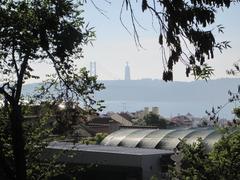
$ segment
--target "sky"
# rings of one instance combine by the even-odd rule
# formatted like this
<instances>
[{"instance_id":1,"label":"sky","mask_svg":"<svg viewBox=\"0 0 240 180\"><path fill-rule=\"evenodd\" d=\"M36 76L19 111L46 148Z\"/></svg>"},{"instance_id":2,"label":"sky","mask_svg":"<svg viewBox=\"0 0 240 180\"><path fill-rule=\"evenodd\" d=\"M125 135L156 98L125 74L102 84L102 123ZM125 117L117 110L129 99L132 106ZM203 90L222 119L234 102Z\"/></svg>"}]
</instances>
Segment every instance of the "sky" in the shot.
<instances>
[{"instance_id":1,"label":"sky","mask_svg":"<svg viewBox=\"0 0 240 180\"><path fill-rule=\"evenodd\" d=\"M130 67L132 79L161 79L162 77L163 65L162 64L160 47L158 43L158 32L156 32L152 26L152 19L150 14L146 12L142 13L140 0L137 4L133 1L136 17L145 30L138 28L141 43L143 48L137 47L134 41L133 36L128 33L120 22L120 13L122 0L113 0L109 3L103 0L99 1L95 1L97 6L103 10L106 17L99 12L89 0L84 6L84 13L85 21L89 23L89 25L93 27L96 32L96 39L93 43L93 46L84 47L84 58L78 62L79 67L85 67L89 68L90 61L95 61L97 66L97 75L100 80L118 80L124 78L124 68L127 61ZM219 10L216 19L216 25L221 24L225 27L224 34L216 34L216 40L218 41L229 40L232 48L224 51L222 54L217 52L214 59L207 62L215 68L215 74L212 79L228 77L230 76L226 75L226 70L231 68L233 63L240 59L240 21L236 20L240 17L239 5L234 5L229 9ZM174 68L174 80L179 81L191 81L195 79L193 77L189 78L185 78L185 67L179 62ZM35 66L43 79L45 74L54 71L47 65L41 64L43 65L35 65ZM129 11L124 11L123 16L123 21L131 32L131 21L129 17Z\"/></svg>"}]
</instances>

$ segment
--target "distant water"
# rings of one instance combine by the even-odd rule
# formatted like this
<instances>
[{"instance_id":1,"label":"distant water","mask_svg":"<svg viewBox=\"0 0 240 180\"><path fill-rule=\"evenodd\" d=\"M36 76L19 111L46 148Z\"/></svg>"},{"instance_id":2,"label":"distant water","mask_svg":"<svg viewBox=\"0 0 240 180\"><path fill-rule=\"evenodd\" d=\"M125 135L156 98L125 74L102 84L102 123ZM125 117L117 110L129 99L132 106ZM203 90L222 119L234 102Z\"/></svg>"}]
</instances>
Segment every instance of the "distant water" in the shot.
<instances>
[{"instance_id":1,"label":"distant water","mask_svg":"<svg viewBox=\"0 0 240 180\"><path fill-rule=\"evenodd\" d=\"M212 104L200 102L201 103L195 102L152 102L146 101L148 102L138 101L106 101L104 104L106 107L103 113L110 111L117 112L124 112L128 111L129 112L133 112L141 110L145 107L150 107L148 108L155 107L159 107L160 113L163 116L167 117L171 117L175 116L179 114L184 115L188 113L190 113L195 116L197 117L201 117L206 116L205 110L211 111L212 107L214 106L215 108L220 105L223 105L219 103ZM220 112L219 117L228 119L232 119L234 117L232 113L232 109L233 109L235 105L234 104L230 104L227 106Z\"/></svg>"},{"instance_id":2,"label":"distant water","mask_svg":"<svg viewBox=\"0 0 240 180\"><path fill-rule=\"evenodd\" d=\"M225 79L211 80L206 83L205 81L183 82L174 82L168 83L158 80L145 80L123 81L119 80L113 81L103 81L106 87L104 91L99 92L95 94L95 98L105 100L106 109L103 112L111 111L118 112L124 111L133 112L141 110L145 107L159 107L160 111L160 114L166 117L171 117L179 114L183 115L190 113L197 117L201 117L206 116L205 110L210 111L213 106L216 107L225 103L229 97L227 92L230 90L235 93L240 82L240 78L236 78L234 79ZM222 118L233 119L232 111L234 104L230 104L218 115ZM24 86L23 92L27 94L31 93L38 84L29 84Z\"/></svg>"}]
</instances>

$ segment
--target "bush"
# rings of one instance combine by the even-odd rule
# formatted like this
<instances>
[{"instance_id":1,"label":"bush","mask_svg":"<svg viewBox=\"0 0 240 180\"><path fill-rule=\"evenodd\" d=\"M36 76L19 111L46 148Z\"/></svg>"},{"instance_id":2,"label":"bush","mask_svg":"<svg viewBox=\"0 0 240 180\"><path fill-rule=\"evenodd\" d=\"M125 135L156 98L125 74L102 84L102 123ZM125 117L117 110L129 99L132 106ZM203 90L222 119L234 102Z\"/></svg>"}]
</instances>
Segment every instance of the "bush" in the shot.
<instances>
[{"instance_id":1,"label":"bush","mask_svg":"<svg viewBox=\"0 0 240 180\"><path fill-rule=\"evenodd\" d=\"M240 179L240 130L238 129L231 133L230 131L226 131L221 140L214 145L212 151L207 152L203 141L200 139L195 143L191 145L183 141L182 140L178 148L183 154L182 165L179 173L174 167L170 167L170 176L180 179L187 179L206 180L210 179L215 180L222 180L229 179L233 180L236 179Z\"/></svg>"},{"instance_id":2,"label":"bush","mask_svg":"<svg viewBox=\"0 0 240 180\"><path fill-rule=\"evenodd\" d=\"M83 138L80 142L80 143L84 144L88 144L86 145L91 144L100 144L103 139L109 134L105 133L95 133L97 134L93 137Z\"/></svg>"}]
</instances>

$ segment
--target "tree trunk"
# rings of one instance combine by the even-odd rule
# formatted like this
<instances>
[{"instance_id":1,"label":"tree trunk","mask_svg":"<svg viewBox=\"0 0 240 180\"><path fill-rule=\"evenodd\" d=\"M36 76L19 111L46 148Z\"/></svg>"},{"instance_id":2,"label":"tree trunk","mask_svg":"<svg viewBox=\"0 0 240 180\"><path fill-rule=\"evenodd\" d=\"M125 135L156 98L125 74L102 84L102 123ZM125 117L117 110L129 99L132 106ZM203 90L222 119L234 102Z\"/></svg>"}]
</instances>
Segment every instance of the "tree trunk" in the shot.
<instances>
[{"instance_id":1,"label":"tree trunk","mask_svg":"<svg viewBox=\"0 0 240 180\"><path fill-rule=\"evenodd\" d=\"M25 144L24 140L22 123L23 121L23 117L21 111L21 106L16 103L15 103L11 105L11 109L10 116L11 123L12 143L14 159L16 171L16 179L19 180L26 180L26 164L25 149L24 151Z\"/></svg>"}]
</instances>

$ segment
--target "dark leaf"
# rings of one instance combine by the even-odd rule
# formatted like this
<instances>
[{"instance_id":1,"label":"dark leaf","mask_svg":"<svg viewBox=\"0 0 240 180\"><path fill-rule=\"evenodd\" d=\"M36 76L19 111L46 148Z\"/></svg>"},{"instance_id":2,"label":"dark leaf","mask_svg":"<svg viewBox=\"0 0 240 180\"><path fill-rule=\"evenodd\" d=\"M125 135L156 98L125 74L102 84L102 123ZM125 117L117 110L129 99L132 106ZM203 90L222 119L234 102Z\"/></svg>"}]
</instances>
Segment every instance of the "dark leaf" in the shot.
<instances>
[{"instance_id":1,"label":"dark leaf","mask_svg":"<svg viewBox=\"0 0 240 180\"><path fill-rule=\"evenodd\" d=\"M142 10L143 12L147 9L148 5L147 0L142 0Z\"/></svg>"},{"instance_id":2,"label":"dark leaf","mask_svg":"<svg viewBox=\"0 0 240 180\"><path fill-rule=\"evenodd\" d=\"M162 45L163 45L163 37L162 32L159 36L159 44Z\"/></svg>"}]
</instances>

